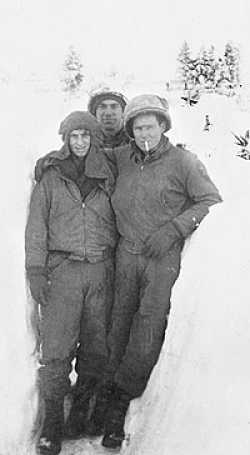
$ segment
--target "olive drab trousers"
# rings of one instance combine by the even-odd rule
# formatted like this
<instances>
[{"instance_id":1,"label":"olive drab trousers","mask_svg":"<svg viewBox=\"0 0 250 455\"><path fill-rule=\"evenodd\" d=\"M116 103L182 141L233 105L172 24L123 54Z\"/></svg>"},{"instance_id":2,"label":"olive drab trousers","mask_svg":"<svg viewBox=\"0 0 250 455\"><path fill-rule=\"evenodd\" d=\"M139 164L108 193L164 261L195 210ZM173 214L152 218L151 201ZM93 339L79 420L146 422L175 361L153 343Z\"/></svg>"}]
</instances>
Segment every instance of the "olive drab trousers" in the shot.
<instances>
[{"instance_id":1,"label":"olive drab trousers","mask_svg":"<svg viewBox=\"0 0 250 455\"><path fill-rule=\"evenodd\" d=\"M145 388L151 372L158 359L164 339L170 305L171 290L179 274L182 245L175 246L161 259L149 259L141 254L133 254L127 251L120 245L117 250L115 289L115 299L112 314L112 326L108 338L108 343L110 351L110 359L108 367L108 373L120 387L134 397L140 396Z\"/></svg>"},{"instance_id":2,"label":"olive drab trousers","mask_svg":"<svg viewBox=\"0 0 250 455\"><path fill-rule=\"evenodd\" d=\"M49 399L67 393L69 386L69 377L72 367L71 363L76 353L77 345L81 345L80 369L82 382L90 376L99 379L103 372L108 360L107 337L113 300L113 286L114 276L113 257L95 263L66 259L57 259L58 264L49 272L49 278L51 282L47 305L41 307L40 328L40 359L39 378L42 395Z\"/></svg>"}]
</instances>

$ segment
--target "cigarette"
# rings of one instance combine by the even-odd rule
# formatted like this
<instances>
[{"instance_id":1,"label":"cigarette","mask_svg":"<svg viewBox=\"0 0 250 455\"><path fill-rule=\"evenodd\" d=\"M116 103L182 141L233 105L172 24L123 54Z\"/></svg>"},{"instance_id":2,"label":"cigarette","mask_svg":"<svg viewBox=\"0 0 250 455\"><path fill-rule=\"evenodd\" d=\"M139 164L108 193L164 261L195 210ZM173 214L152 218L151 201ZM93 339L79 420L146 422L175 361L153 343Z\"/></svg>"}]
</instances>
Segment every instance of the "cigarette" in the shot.
<instances>
[{"instance_id":1,"label":"cigarette","mask_svg":"<svg viewBox=\"0 0 250 455\"><path fill-rule=\"evenodd\" d=\"M148 141L145 141L145 148L146 152L149 152L149 146Z\"/></svg>"}]
</instances>

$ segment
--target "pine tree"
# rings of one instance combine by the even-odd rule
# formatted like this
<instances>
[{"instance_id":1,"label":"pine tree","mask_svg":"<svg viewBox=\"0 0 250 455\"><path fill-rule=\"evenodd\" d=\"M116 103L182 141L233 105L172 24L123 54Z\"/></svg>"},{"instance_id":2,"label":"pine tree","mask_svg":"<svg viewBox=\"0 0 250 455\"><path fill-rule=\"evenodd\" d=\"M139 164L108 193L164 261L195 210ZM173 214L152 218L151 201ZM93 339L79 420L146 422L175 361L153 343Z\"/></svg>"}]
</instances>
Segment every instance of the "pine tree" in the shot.
<instances>
[{"instance_id":1,"label":"pine tree","mask_svg":"<svg viewBox=\"0 0 250 455\"><path fill-rule=\"evenodd\" d=\"M223 85L223 84L228 86L230 83L230 78L227 65L226 66L225 60L221 57L219 57L217 63L216 62L215 75L215 84L216 88L218 88Z\"/></svg>"},{"instance_id":2,"label":"pine tree","mask_svg":"<svg viewBox=\"0 0 250 455\"><path fill-rule=\"evenodd\" d=\"M200 57L196 57L198 58L193 58L190 60L189 67L189 79L191 83L192 89L196 84L200 85L201 68L201 64Z\"/></svg>"},{"instance_id":3,"label":"pine tree","mask_svg":"<svg viewBox=\"0 0 250 455\"><path fill-rule=\"evenodd\" d=\"M204 89L209 90L214 88L215 59L214 50L214 46L211 46L207 51L207 49L203 47L200 49L199 56L199 63L198 67L199 71L199 80L201 84L202 84Z\"/></svg>"},{"instance_id":4,"label":"pine tree","mask_svg":"<svg viewBox=\"0 0 250 455\"><path fill-rule=\"evenodd\" d=\"M63 90L67 92L73 92L78 91L80 87L84 78L82 71L83 66L81 62L80 57L77 53L72 46L70 46L68 54L65 59L63 66L64 75L62 80L63 84Z\"/></svg>"},{"instance_id":5,"label":"pine tree","mask_svg":"<svg viewBox=\"0 0 250 455\"><path fill-rule=\"evenodd\" d=\"M212 45L211 45L207 53L209 69L208 76L207 74L206 87L209 89L214 89L216 85L216 73L217 63L215 55L215 47Z\"/></svg>"},{"instance_id":6,"label":"pine tree","mask_svg":"<svg viewBox=\"0 0 250 455\"><path fill-rule=\"evenodd\" d=\"M224 58L228 71L230 83L232 88L235 88L240 83L239 66L239 62L240 58L239 53L239 49L236 47L230 42L228 42L225 47Z\"/></svg>"},{"instance_id":7,"label":"pine tree","mask_svg":"<svg viewBox=\"0 0 250 455\"><path fill-rule=\"evenodd\" d=\"M180 78L184 85L185 90L186 89L190 86L189 85L192 80L191 69L192 65L191 52L188 44L185 40L184 42L178 56L177 60L180 64L179 69Z\"/></svg>"},{"instance_id":8,"label":"pine tree","mask_svg":"<svg viewBox=\"0 0 250 455\"><path fill-rule=\"evenodd\" d=\"M204 55L205 51L204 48L201 48L198 54L198 57L194 61L196 72L196 83L198 83L202 86L204 87L205 83L205 68Z\"/></svg>"}]
</instances>

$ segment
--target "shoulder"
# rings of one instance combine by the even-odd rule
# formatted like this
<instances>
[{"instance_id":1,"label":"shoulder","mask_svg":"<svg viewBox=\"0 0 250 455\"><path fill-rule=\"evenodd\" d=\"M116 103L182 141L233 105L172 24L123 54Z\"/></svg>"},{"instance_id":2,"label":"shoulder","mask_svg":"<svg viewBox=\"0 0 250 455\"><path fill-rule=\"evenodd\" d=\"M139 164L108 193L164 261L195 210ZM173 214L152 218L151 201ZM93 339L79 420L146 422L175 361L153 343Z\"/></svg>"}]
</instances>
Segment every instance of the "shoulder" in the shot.
<instances>
[{"instance_id":1,"label":"shoulder","mask_svg":"<svg viewBox=\"0 0 250 455\"><path fill-rule=\"evenodd\" d=\"M130 144L124 144L126 145L122 145L113 149L114 156L118 159L122 157L130 156L132 149Z\"/></svg>"},{"instance_id":2,"label":"shoulder","mask_svg":"<svg viewBox=\"0 0 250 455\"><path fill-rule=\"evenodd\" d=\"M111 161L114 165L119 165L120 162L125 160L126 162L127 157L129 157L132 151L130 144L124 144L126 145L122 145L112 148L104 148L103 150L105 155L109 162Z\"/></svg>"},{"instance_id":3,"label":"shoulder","mask_svg":"<svg viewBox=\"0 0 250 455\"><path fill-rule=\"evenodd\" d=\"M36 180L36 186L52 188L52 186L58 185L57 184L59 175L58 170L54 167L50 166L52 167L47 167L42 174L40 179L38 180Z\"/></svg>"},{"instance_id":4,"label":"shoulder","mask_svg":"<svg viewBox=\"0 0 250 455\"><path fill-rule=\"evenodd\" d=\"M55 188L58 186L58 182L56 170L52 168L50 168L44 172L40 180L39 181L35 181L31 194L31 199L37 203L41 204L40 203L45 200L49 201L51 198Z\"/></svg>"},{"instance_id":5,"label":"shoulder","mask_svg":"<svg viewBox=\"0 0 250 455\"><path fill-rule=\"evenodd\" d=\"M171 154L176 157L176 160L181 164L188 167L195 165L196 163L200 161L197 155L191 151L186 148L185 145L181 144L177 144L175 145L171 144L170 151Z\"/></svg>"},{"instance_id":6,"label":"shoulder","mask_svg":"<svg viewBox=\"0 0 250 455\"><path fill-rule=\"evenodd\" d=\"M188 178L189 175L195 176L197 174L205 176L207 172L205 165L201 162L197 155L189 150L188 150L183 146L170 144L172 145L169 148L169 152L168 156L170 157L170 161L172 164L173 168L178 175L184 179Z\"/></svg>"},{"instance_id":7,"label":"shoulder","mask_svg":"<svg viewBox=\"0 0 250 455\"><path fill-rule=\"evenodd\" d=\"M61 159L59 160L65 159L68 155L65 151L63 147L62 149L58 150L53 150L37 160L34 171L35 181L38 182L41 180L45 172L47 173L47 171L50 167L55 161L57 159Z\"/></svg>"}]
</instances>

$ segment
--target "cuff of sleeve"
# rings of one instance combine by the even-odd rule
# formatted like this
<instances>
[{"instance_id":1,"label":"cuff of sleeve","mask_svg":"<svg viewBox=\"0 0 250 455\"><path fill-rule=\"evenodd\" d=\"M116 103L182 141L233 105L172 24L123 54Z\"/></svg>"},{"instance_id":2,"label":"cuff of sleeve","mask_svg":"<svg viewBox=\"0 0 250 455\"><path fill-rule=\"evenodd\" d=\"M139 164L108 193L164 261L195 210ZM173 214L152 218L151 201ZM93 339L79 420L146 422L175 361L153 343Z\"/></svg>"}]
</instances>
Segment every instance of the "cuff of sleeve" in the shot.
<instances>
[{"instance_id":1,"label":"cuff of sleeve","mask_svg":"<svg viewBox=\"0 0 250 455\"><path fill-rule=\"evenodd\" d=\"M179 224L177 220L173 219L174 220L171 220L172 225L175 230L176 234L179 238L184 238L184 236L180 228Z\"/></svg>"}]
</instances>

